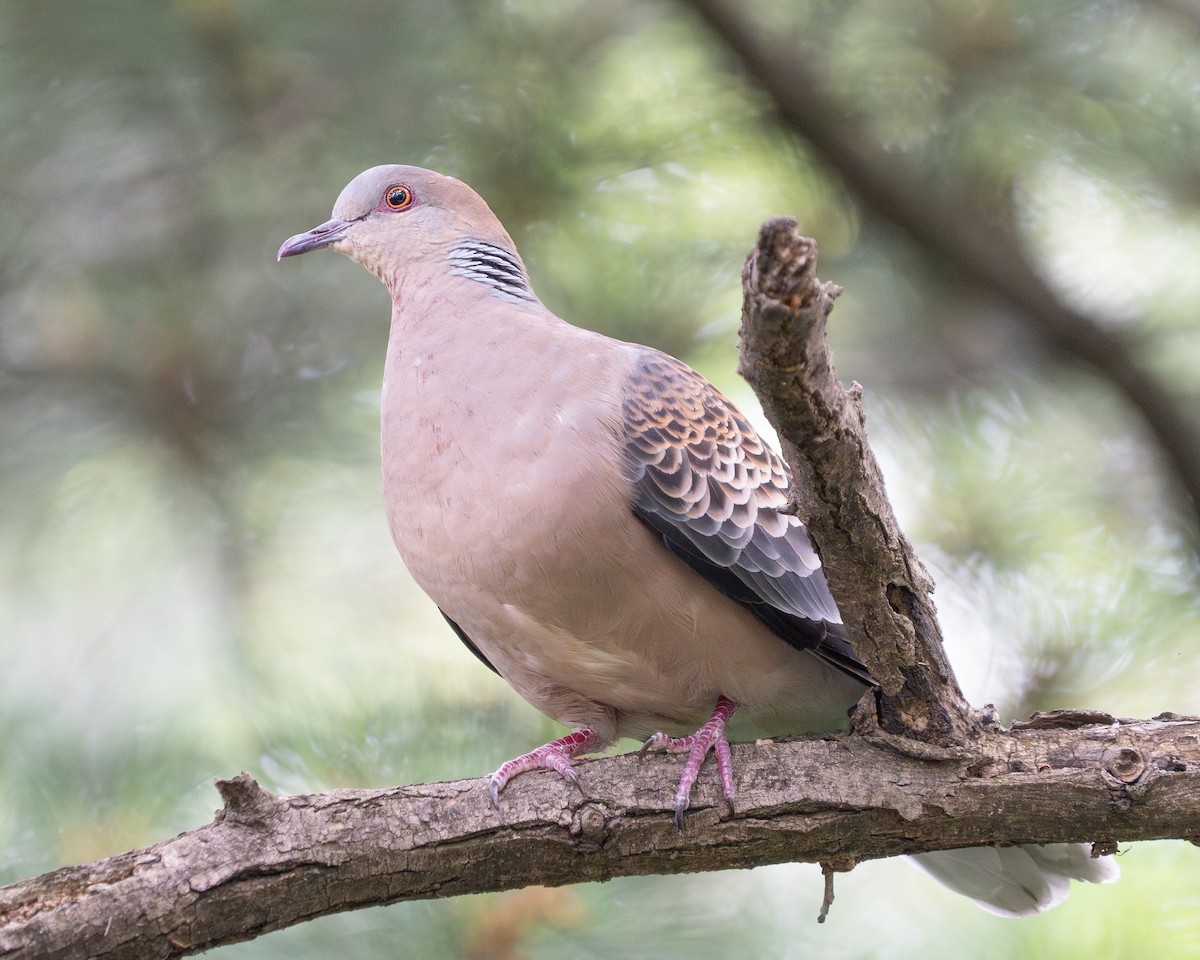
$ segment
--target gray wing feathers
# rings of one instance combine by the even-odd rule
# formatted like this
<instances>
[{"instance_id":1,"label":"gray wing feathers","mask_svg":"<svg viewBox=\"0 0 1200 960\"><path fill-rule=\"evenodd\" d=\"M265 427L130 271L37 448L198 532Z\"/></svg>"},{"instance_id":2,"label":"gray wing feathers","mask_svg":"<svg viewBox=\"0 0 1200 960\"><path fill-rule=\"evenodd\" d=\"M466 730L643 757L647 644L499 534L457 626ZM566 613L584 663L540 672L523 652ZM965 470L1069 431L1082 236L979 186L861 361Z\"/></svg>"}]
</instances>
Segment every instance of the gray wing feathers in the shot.
<instances>
[{"instance_id":1,"label":"gray wing feathers","mask_svg":"<svg viewBox=\"0 0 1200 960\"><path fill-rule=\"evenodd\" d=\"M791 644L821 652L824 646L843 669L849 665L860 678L868 676L845 637L838 611L802 521L778 511L786 504L789 475L785 462L768 447L734 406L703 378L675 358L646 349L633 370L623 401L627 469L635 492L634 512L663 539L669 549L734 599L740 601Z\"/></svg>"}]
</instances>

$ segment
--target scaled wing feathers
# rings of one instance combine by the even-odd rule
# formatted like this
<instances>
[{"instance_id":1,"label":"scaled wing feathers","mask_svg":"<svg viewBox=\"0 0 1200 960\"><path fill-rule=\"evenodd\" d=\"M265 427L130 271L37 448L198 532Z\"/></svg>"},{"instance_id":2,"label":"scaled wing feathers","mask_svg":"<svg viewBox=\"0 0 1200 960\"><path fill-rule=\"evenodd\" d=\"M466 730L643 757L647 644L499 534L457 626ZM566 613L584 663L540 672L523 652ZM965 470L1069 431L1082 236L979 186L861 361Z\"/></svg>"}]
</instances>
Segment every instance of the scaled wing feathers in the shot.
<instances>
[{"instance_id":1,"label":"scaled wing feathers","mask_svg":"<svg viewBox=\"0 0 1200 960\"><path fill-rule=\"evenodd\" d=\"M667 547L723 592L745 606L784 640L798 648L811 650L847 672L870 683L870 674L854 654L802 521L778 511L786 504L790 471L728 400L688 366L662 353L646 349L632 373L623 402L627 465L635 492L634 513L662 539Z\"/></svg>"}]
</instances>

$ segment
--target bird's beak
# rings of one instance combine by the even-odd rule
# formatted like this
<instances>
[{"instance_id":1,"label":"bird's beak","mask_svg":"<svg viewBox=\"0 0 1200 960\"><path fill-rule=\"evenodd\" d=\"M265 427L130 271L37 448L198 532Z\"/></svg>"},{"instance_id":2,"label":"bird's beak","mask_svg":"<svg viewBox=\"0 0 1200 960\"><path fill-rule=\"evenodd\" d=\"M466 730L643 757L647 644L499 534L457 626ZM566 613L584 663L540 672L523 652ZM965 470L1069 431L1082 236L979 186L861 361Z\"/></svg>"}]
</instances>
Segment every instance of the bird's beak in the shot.
<instances>
[{"instance_id":1,"label":"bird's beak","mask_svg":"<svg viewBox=\"0 0 1200 960\"><path fill-rule=\"evenodd\" d=\"M332 219L309 231L291 237L285 241L278 251L278 260L332 245L345 236L346 232L356 221L350 220Z\"/></svg>"}]
</instances>

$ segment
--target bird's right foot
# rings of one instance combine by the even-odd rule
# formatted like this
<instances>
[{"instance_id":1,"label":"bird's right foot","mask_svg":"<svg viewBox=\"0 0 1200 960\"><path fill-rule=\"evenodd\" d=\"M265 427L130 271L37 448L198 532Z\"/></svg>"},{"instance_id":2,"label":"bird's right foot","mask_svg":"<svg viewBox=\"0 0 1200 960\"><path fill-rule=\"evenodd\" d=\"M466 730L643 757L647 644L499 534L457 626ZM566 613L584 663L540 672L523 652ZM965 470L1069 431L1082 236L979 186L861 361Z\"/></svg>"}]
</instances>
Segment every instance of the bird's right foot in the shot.
<instances>
[{"instance_id":1,"label":"bird's right foot","mask_svg":"<svg viewBox=\"0 0 1200 960\"><path fill-rule=\"evenodd\" d=\"M735 795L730 747L725 735L726 723L738 709L738 703L721 695L709 720L694 734L676 739L660 732L650 737L638 752L643 756L648 750L661 749L671 753L687 753L687 757L674 799L676 827L682 831L684 813L689 805L691 792L707 754L711 751L715 754L723 798L733 807Z\"/></svg>"}]
</instances>

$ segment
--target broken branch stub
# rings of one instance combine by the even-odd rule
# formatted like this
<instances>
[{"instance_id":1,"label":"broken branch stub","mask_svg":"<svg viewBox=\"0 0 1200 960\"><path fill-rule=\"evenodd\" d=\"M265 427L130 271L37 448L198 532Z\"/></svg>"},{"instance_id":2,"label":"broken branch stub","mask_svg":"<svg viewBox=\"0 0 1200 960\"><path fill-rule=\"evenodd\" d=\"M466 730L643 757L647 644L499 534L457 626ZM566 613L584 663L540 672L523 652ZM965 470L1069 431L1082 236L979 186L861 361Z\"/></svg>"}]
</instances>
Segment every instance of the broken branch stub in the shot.
<instances>
[{"instance_id":1,"label":"broken branch stub","mask_svg":"<svg viewBox=\"0 0 1200 960\"><path fill-rule=\"evenodd\" d=\"M750 382L779 435L783 454L793 470L792 508L804 520L826 570L827 578L857 651L879 682L879 724L887 731L937 743L951 743L970 738L978 726L961 693L944 651L932 597L933 582L896 522L877 462L867 442L859 384L841 385L826 339L826 321L842 288L817 279L817 242L801 233L793 218L777 217L766 221L743 270L743 299L739 372Z\"/></svg>"}]
</instances>

